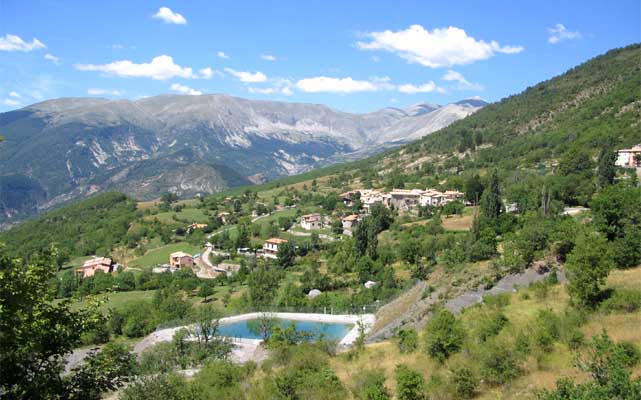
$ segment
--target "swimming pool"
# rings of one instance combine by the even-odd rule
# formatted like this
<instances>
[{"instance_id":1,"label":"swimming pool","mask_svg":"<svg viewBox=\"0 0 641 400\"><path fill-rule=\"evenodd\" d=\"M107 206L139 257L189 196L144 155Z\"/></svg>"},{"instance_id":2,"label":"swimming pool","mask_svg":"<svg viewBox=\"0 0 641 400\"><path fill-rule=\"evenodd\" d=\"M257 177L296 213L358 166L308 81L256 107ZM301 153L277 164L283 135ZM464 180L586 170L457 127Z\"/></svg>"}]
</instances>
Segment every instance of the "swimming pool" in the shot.
<instances>
[{"instance_id":1,"label":"swimming pool","mask_svg":"<svg viewBox=\"0 0 641 400\"><path fill-rule=\"evenodd\" d=\"M291 323L294 323L297 332L305 332L310 334L315 338L323 337L324 339L341 341L353 327L354 324L310 321L304 321L288 319L277 319L276 324L283 328L289 327ZM256 319L247 319L239 321L221 324L218 330L218 334L222 336L251 339L264 339L256 325Z\"/></svg>"}]
</instances>

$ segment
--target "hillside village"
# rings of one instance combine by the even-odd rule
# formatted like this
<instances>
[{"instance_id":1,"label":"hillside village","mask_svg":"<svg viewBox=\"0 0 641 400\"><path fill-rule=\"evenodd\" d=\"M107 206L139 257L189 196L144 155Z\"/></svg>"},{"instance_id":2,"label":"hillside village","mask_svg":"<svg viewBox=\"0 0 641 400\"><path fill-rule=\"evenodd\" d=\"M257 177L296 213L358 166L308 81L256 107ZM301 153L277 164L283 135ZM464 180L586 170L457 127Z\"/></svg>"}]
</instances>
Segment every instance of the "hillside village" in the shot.
<instances>
[{"instance_id":1,"label":"hillside village","mask_svg":"<svg viewBox=\"0 0 641 400\"><path fill-rule=\"evenodd\" d=\"M0 233L0 397L16 398L125 399L389 400L466 399L584 400L641 398L641 148L638 128L641 117L638 65L640 44L611 51L552 79L490 105L436 133L372 157L209 195L182 197L172 190L145 202L115 191L97 193L83 201L66 205Z\"/></svg>"}]
</instances>

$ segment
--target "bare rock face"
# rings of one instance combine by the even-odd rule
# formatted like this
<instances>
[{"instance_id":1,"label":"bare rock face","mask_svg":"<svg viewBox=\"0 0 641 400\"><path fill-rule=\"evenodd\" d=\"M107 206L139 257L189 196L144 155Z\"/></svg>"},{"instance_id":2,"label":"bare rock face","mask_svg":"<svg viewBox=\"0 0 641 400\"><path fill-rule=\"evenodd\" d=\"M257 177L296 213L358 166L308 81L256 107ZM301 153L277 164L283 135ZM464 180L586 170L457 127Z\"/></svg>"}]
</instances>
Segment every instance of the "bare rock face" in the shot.
<instances>
[{"instance_id":1,"label":"bare rock face","mask_svg":"<svg viewBox=\"0 0 641 400\"><path fill-rule=\"evenodd\" d=\"M0 129L5 139L0 146L0 222L19 219L65 202L107 189L118 189L141 199L154 198L168 190L184 196L213 193L234 186L264 182L277 177L304 172L343 159L354 159L431 133L479 109L485 103L459 103L446 105L418 104L407 109L387 108L365 114L353 114L337 111L323 105L251 100L218 94L197 96L164 95L134 101L87 98L66 98L47 101L18 110L0 114Z\"/></svg>"}]
</instances>

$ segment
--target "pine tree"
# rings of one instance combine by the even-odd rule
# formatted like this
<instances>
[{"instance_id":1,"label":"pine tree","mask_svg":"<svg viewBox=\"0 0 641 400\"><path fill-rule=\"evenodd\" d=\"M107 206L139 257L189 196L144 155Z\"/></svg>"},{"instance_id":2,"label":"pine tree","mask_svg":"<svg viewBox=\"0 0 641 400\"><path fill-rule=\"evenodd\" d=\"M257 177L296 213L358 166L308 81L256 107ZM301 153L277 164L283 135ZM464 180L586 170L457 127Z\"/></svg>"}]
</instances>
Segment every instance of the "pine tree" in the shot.
<instances>
[{"instance_id":1,"label":"pine tree","mask_svg":"<svg viewBox=\"0 0 641 400\"><path fill-rule=\"evenodd\" d=\"M599 156L598 162L597 181L599 188L602 188L612 184L614 181L616 174L616 153L608 146L603 148Z\"/></svg>"},{"instance_id":2,"label":"pine tree","mask_svg":"<svg viewBox=\"0 0 641 400\"><path fill-rule=\"evenodd\" d=\"M502 211L502 203L497 170L495 169L491 173L487 187L484 189L480 204L481 214L485 221L486 221L495 227L498 218Z\"/></svg>"}]
</instances>

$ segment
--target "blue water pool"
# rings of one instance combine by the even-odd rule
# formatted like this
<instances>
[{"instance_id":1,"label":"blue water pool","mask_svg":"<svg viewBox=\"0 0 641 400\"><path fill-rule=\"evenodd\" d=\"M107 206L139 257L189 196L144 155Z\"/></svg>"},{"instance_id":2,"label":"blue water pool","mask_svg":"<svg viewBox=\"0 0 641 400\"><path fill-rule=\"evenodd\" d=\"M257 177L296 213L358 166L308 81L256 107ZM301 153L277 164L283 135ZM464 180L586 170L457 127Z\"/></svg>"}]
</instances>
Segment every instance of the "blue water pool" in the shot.
<instances>
[{"instance_id":1,"label":"blue water pool","mask_svg":"<svg viewBox=\"0 0 641 400\"><path fill-rule=\"evenodd\" d=\"M329 340L341 340L352 328L353 324L334 323L305 321L301 321L282 319L278 319L277 323L280 327L285 328L289 327L291 323L294 323L297 332L304 332L309 333L315 338L322 337ZM261 332L257 331L256 324L251 322L253 320L244 320L242 321L220 325L218 334L222 336L253 339L262 339Z\"/></svg>"}]
</instances>

